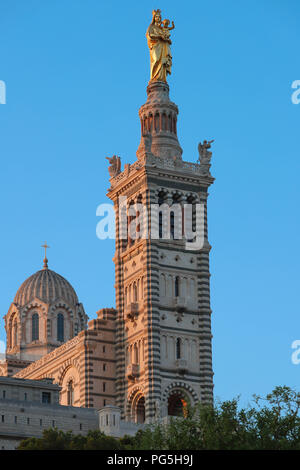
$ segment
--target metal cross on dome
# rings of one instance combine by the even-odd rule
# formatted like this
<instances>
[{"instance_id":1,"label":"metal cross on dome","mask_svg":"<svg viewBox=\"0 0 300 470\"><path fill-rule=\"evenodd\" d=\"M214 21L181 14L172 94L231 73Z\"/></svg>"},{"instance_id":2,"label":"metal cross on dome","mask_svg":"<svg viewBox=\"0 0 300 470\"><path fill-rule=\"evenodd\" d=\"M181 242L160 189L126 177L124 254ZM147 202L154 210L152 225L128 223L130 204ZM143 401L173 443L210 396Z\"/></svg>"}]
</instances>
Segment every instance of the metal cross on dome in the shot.
<instances>
[{"instance_id":1,"label":"metal cross on dome","mask_svg":"<svg viewBox=\"0 0 300 470\"><path fill-rule=\"evenodd\" d=\"M49 248L51 247L47 245L47 242L45 242L44 245L40 246L43 247L45 250L45 257L43 261L44 261L44 269L47 269L48 267L47 251L48 247Z\"/></svg>"}]
</instances>

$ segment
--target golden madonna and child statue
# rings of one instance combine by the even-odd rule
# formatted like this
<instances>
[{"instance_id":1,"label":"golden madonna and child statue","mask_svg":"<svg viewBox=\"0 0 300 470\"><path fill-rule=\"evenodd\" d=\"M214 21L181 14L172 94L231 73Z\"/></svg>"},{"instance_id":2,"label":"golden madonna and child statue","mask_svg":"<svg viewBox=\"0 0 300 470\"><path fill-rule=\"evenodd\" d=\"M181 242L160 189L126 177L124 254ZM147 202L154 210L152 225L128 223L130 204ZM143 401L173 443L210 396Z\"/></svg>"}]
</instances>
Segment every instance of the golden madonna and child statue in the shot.
<instances>
[{"instance_id":1,"label":"golden madonna and child statue","mask_svg":"<svg viewBox=\"0 0 300 470\"><path fill-rule=\"evenodd\" d=\"M147 30L146 36L150 53L150 81L161 81L166 82L167 75L171 74L172 58L170 46L172 42L170 38L170 31L175 28L174 22L172 22L172 26L169 26L171 22L167 19L162 21L161 10L157 9L152 11L152 21Z\"/></svg>"},{"instance_id":2,"label":"golden madonna and child statue","mask_svg":"<svg viewBox=\"0 0 300 470\"><path fill-rule=\"evenodd\" d=\"M170 46L172 43L170 37L170 31L176 28L173 21L170 27L170 20L166 19L162 21L161 10L157 9L152 11L152 20L147 30L146 35L148 45L150 53L150 82L167 82L167 75L171 75L172 59ZM204 140L203 143L199 143L198 148L199 154L199 158L197 163L201 166L204 173L209 174L210 161L213 153L209 150L214 140ZM107 157L110 164L109 169L110 177L113 178L117 176L121 171L121 158L115 155L112 157ZM143 136L145 148L151 153L151 133Z\"/></svg>"}]
</instances>

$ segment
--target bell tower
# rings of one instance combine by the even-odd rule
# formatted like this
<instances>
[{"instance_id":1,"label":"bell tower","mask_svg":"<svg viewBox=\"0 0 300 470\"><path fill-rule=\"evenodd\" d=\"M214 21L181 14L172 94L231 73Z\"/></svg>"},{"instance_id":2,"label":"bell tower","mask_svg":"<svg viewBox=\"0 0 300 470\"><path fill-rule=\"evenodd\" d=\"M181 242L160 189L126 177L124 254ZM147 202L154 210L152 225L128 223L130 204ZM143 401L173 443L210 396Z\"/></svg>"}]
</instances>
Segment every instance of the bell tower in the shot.
<instances>
[{"instance_id":1,"label":"bell tower","mask_svg":"<svg viewBox=\"0 0 300 470\"><path fill-rule=\"evenodd\" d=\"M137 152L137 160L132 165L126 164L122 172L119 157L110 158L110 185L108 196L114 203L116 218L115 280L117 317L116 336L116 405L120 407L123 418L138 423L183 414L187 403L194 405L198 402L211 402L213 397L213 379L212 362L209 253L211 248L208 241L207 222L207 205L208 189L214 180L210 173L210 141L199 145L200 161L193 163L182 160L182 150L177 137L177 125L178 107L169 99L169 86L164 79L171 71L170 35L166 30L159 10L155 10L147 34L150 51L151 75L147 90L147 101L139 110L141 125L141 140ZM198 241L198 230L203 234Z\"/></svg>"}]
</instances>

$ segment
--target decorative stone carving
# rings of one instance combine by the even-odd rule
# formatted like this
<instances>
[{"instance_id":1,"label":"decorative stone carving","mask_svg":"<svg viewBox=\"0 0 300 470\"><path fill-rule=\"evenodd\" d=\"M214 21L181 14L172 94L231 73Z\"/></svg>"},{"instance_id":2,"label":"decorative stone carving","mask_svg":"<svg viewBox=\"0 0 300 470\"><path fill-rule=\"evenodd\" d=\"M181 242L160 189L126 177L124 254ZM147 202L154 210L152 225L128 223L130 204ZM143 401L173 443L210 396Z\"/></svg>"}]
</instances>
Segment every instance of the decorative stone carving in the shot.
<instances>
[{"instance_id":1,"label":"decorative stone carving","mask_svg":"<svg viewBox=\"0 0 300 470\"><path fill-rule=\"evenodd\" d=\"M211 148L211 144L215 141L214 140L208 141L204 140L202 145L200 141L198 146L199 156L199 160L200 164L209 164L212 156L212 152L208 151L209 148Z\"/></svg>"},{"instance_id":2,"label":"decorative stone carving","mask_svg":"<svg viewBox=\"0 0 300 470\"><path fill-rule=\"evenodd\" d=\"M175 314L176 320L178 323L182 321L183 319L184 314L183 313L182 311L177 311Z\"/></svg>"},{"instance_id":3,"label":"decorative stone carving","mask_svg":"<svg viewBox=\"0 0 300 470\"><path fill-rule=\"evenodd\" d=\"M110 165L108 169L109 171L110 177L114 177L118 175L121 171L121 160L119 156L113 155L113 157L107 157L105 158L109 161Z\"/></svg>"},{"instance_id":4,"label":"decorative stone carving","mask_svg":"<svg viewBox=\"0 0 300 470\"><path fill-rule=\"evenodd\" d=\"M208 150L211 146L211 144L215 141L213 140L210 141L204 140L202 144L201 141L198 146L199 157L198 161L200 164L200 173L204 176L210 176L210 163L212 155L212 152Z\"/></svg>"}]
</instances>

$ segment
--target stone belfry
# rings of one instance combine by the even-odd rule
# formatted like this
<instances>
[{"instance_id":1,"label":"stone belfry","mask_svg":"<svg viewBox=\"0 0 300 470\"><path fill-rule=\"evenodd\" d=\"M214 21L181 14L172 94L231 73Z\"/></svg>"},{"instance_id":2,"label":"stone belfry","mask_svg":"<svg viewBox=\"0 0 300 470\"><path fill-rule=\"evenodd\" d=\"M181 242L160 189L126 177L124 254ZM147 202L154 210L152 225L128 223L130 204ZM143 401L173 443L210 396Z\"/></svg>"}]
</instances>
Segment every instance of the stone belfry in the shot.
<instances>
[{"instance_id":1,"label":"stone belfry","mask_svg":"<svg viewBox=\"0 0 300 470\"><path fill-rule=\"evenodd\" d=\"M169 99L169 87L165 78L171 73L172 59L170 45L170 21L162 20L160 10L155 10L146 35L150 52L151 77L147 89L147 101L139 110L141 125L141 140L137 152L137 160L122 171L120 158L116 156L109 158L110 186L108 196L114 203L116 218L116 249L114 259L115 266L117 323L116 332L116 405L120 407L124 418L136 422L149 422L166 416L183 414L188 403L193 406L199 401L210 402L213 397L209 255L210 247L207 237L207 204L208 188L214 181L210 173L211 154L208 150L212 141L199 144L199 161L195 163L183 161L182 152L177 135L178 107ZM200 227L202 234L202 242L197 242L196 230Z\"/></svg>"}]
</instances>

